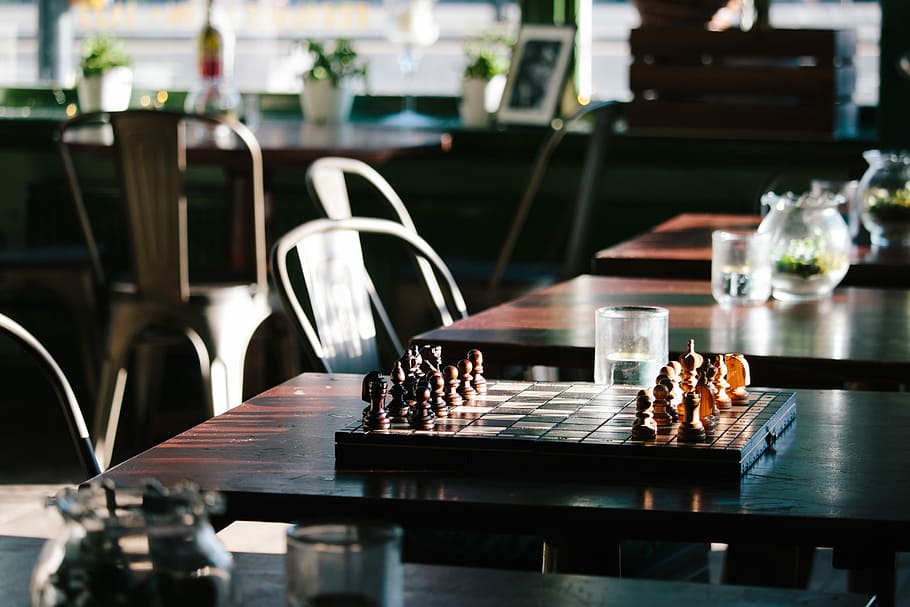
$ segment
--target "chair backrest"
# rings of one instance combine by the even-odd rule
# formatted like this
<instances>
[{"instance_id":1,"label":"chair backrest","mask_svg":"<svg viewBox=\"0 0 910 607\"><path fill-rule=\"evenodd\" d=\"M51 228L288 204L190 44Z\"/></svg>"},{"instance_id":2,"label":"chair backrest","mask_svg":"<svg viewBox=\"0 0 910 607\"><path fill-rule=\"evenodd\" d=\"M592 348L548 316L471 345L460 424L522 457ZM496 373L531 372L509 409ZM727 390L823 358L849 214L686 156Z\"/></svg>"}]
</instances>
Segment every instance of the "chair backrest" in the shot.
<instances>
[{"instance_id":1,"label":"chair backrest","mask_svg":"<svg viewBox=\"0 0 910 607\"><path fill-rule=\"evenodd\" d=\"M71 385L56 361L38 340L26 329L6 315L0 314L0 331L9 336L26 350L38 363L51 384L60 401L66 421L84 473L88 479L101 473L101 468L95 454L79 404Z\"/></svg>"},{"instance_id":2,"label":"chair backrest","mask_svg":"<svg viewBox=\"0 0 910 607\"><path fill-rule=\"evenodd\" d=\"M416 227L403 201L388 181L377 171L366 163L356 159L340 157L326 157L315 160L307 169L306 180L309 196L322 214L329 219L345 219L353 216L349 196L347 175L357 175L373 187L390 207L393 215L402 225L416 233ZM431 266L423 260L418 258L418 268L424 283L444 323L449 324L453 321L446 305L444 296ZM371 276L367 274L369 294L381 317L388 318L380 300L376 295ZM359 239L353 239L346 245L360 252Z\"/></svg>"},{"instance_id":3,"label":"chair backrest","mask_svg":"<svg viewBox=\"0 0 910 607\"><path fill-rule=\"evenodd\" d=\"M148 110L128 110L120 112L97 112L78 115L64 122L58 130L56 137L69 184L86 237L97 256L97 250L71 151L74 146L102 148L112 145L120 186L120 196L125 207L136 289L141 296L169 303L184 302L189 298L189 252L186 197L184 189L188 145L217 156L224 165L242 165L249 181L251 216L246 236L251 244L249 254L250 280L263 290L267 285L267 259L265 233L262 154L254 135L241 123L179 112ZM98 272L103 273L99 261Z\"/></svg>"},{"instance_id":4,"label":"chair backrest","mask_svg":"<svg viewBox=\"0 0 910 607\"><path fill-rule=\"evenodd\" d=\"M360 234L379 234L400 242L418 259L423 259L433 270L445 288L448 318L468 316L463 297L450 271L432 247L412 230L399 223L385 219L354 217L342 219L319 219L308 222L290 231L277 240L273 248L271 269L276 288L289 315L295 322L314 364L329 372L365 373L383 369L379 343L380 338L390 338L387 331L395 331L390 323L382 322L386 335L378 335L371 305L370 282L359 248L352 251L350 244L357 241ZM400 340L396 346L393 340L394 358L401 356ZM451 323L440 316L439 323L446 325Z\"/></svg>"},{"instance_id":5,"label":"chair backrest","mask_svg":"<svg viewBox=\"0 0 910 607\"><path fill-rule=\"evenodd\" d=\"M594 116L593 124L590 129L582 174L572 215L572 222L559 278L568 278L577 273L586 264L584 245L590 227L595 193L608 141L619 116L619 104L614 101L601 101L582 106L564 119L552 122L548 133L536 156L528 182L520 200L490 278L489 287L494 289L499 287L531 208L547 170L550 159L565 135L573 129L582 120Z\"/></svg>"}]
</instances>

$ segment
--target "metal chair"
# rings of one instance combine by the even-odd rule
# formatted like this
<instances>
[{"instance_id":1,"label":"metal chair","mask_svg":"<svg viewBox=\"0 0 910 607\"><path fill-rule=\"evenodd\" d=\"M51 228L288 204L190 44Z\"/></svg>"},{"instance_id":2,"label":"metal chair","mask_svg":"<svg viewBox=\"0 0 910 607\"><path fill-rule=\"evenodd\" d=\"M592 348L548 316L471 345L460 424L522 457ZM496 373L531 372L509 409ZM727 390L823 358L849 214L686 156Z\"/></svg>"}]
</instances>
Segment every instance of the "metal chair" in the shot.
<instances>
[{"instance_id":1,"label":"metal chair","mask_svg":"<svg viewBox=\"0 0 910 607\"><path fill-rule=\"evenodd\" d=\"M432 247L411 229L399 223L384 219L355 217L342 219L316 219L293 229L278 239L273 247L271 269L276 287L289 315L294 320L314 365L327 372L367 373L374 370L383 370L402 354L402 348L393 345L388 357L382 357L382 339L401 343L386 314L377 314L383 334L378 333L372 304L382 303L372 286L359 243L359 235L375 234L400 243L418 259L423 258L435 273L444 289L446 303L441 307L431 304L441 324L452 324L451 317L464 318L468 314L463 297L448 268ZM413 298L409 305L412 310L416 309Z\"/></svg>"},{"instance_id":2,"label":"metal chair","mask_svg":"<svg viewBox=\"0 0 910 607\"><path fill-rule=\"evenodd\" d=\"M140 341L151 335L181 333L191 344L198 359L209 415L217 415L241 402L246 351L253 334L273 310L269 300L264 215L262 152L252 132L240 123L177 112L130 110L121 112L83 114L67 120L59 128L56 137L72 194L81 214L90 250L97 251L72 155L75 146L113 154L119 182L132 270L124 282L104 277L101 282L110 285L110 313L94 422L94 441L105 467L111 463L131 354ZM231 248L248 254L242 269L249 269L246 277L205 283L190 276L190 254L193 249L188 237L187 204L184 182L187 165L187 137L193 137L194 149L211 155L241 172L249 187L249 202L243 201L250 217L240 238L250 246ZM95 265L99 273L105 272L99 260Z\"/></svg>"},{"instance_id":3,"label":"metal chair","mask_svg":"<svg viewBox=\"0 0 910 607\"><path fill-rule=\"evenodd\" d=\"M316 160L307 168L306 183L310 198L325 217L332 219L345 219L353 216L348 189L351 178L360 178L378 193L382 202L388 205L393 218L407 228L417 233L416 227L403 201L388 181L376 170L360 160L341 157L325 157ZM453 320L446 306L444 296L431 266L425 259L417 258L418 270L444 324L451 324ZM365 277L367 290L377 313L387 325L393 324L379 296L369 271ZM403 351L402 345L393 331L390 337L396 351ZM355 253L362 253L359 238L348 243Z\"/></svg>"},{"instance_id":4,"label":"metal chair","mask_svg":"<svg viewBox=\"0 0 910 607\"><path fill-rule=\"evenodd\" d=\"M565 135L581 122L593 116L593 124L590 129L581 180L572 212L572 220L567 248L559 274L559 278L568 278L586 270L588 261L584 248L590 227L596 190L608 142L620 114L620 104L614 101L602 101L583 106L562 120L553 121L547 135L536 156L529 180L520 200L508 232L499 253L488 285L491 290L498 289L502 283L505 272L548 167L550 159Z\"/></svg>"},{"instance_id":5,"label":"metal chair","mask_svg":"<svg viewBox=\"0 0 910 607\"><path fill-rule=\"evenodd\" d=\"M40 342L28 330L6 315L0 314L0 330L25 349L38 363L42 371L47 377L59 399L85 478L91 478L101 473L101 468L95 454L77 398L67 378L55 360Z\"/></svg>"}]
</instances>

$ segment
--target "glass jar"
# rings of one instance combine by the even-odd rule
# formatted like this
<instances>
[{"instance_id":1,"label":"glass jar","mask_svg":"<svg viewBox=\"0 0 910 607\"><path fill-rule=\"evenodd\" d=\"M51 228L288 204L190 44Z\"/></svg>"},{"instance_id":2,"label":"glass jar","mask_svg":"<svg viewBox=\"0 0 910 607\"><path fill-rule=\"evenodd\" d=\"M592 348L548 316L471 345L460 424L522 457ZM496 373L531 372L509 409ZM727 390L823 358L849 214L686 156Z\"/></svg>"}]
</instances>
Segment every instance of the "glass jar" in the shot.
<instances>
[{"instance_id":1,"label":"glass jar","mask_svg":"<svg viewBox=\"0 0 910 607\"><path fill-rule=\"evenodd\" d=\"M869 150L862 154L869 166L860 181L858 189L858 198L862 224L869 231L872 246L881 248L900 247L910 247L910 154L904 152Z\"/></svg>"},{"instance_id":2,"label":"glass jar","mask_svg":"<svg viewBox=\"0 0 910 607\"><path fill-rule=\"evenodd\" d=\"M32 571L30 589L31 607L45 607L61 605L155 607L190 604L207 607L225 607L234 604L233 558L218 540L207 514L221 510L222 502L218 494L200 491L193 485L187 484L168 489L149 482L142 491L115 493L111 486L93 482L76 489L68 488L49 500L49 504L57 507L65 521L62 533L46 542Z\"/></svg>"},{"instance_id":3,"label":"glass jar","mask_svg":"<svg viewBox=\"0 0 910 607\"><path fill-rule=\"evenodd\" d=\"M814 299L830 295L848 271L851 247L851 239L848 226L838 209L838 198L825 192L809 193L799 196L789 193L779 196L775 194L766 194L762 200L769 208L757 231L770 234L770 251L772 270L772 296L779 300Z\"/></svg>"}]
</instances>

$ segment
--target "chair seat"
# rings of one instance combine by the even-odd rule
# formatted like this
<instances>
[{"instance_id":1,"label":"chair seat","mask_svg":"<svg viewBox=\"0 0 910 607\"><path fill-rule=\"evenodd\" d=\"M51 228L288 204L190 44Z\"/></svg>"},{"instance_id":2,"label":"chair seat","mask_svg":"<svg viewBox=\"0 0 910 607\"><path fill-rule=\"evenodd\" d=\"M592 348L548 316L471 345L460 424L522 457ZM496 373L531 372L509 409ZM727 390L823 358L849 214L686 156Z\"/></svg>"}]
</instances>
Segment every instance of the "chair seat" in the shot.
<instances>
[{"instance_id":1,"label":"chair seat","mask_svg":"<svg viewBox=\"0 0 910 607\"><path fill-rule=\"evenodd\" d=\"M226 283L219 283L190 284L189 292L190 298L188 303L197 304L212 301L239 298L255 298L260 290L255 283ZM128 282L117 282L112 284L112 294L116 297L120 298L134 296L138 297L136 284ZM268 293L263 294L267 297Z\"/></svg>"}]
</instances>

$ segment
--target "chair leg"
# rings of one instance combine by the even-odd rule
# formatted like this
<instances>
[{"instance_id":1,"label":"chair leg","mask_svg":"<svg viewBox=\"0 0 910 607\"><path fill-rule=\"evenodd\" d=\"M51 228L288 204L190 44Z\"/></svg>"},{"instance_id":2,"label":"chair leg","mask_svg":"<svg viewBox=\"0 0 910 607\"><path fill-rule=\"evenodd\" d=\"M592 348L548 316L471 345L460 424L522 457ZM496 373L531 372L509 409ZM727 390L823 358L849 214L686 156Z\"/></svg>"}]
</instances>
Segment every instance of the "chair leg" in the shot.
<instances>
[{"instance_id":1,"label":"chair leg","mask_svg":"<svg viewBox=\"0 0 910 607\"><path fill-rule=\"evenodd\" d=\"M95 450L101 466L103 470L110 466L113 458L113 449L122 405L124 389L127 377L127 371L123 364L116 362L112 359L106 360L103 364L94 419Z\"/></svg>"}]
</instances>

